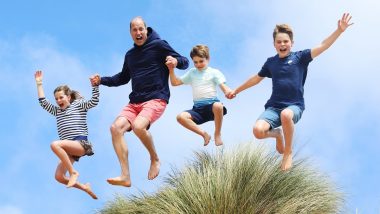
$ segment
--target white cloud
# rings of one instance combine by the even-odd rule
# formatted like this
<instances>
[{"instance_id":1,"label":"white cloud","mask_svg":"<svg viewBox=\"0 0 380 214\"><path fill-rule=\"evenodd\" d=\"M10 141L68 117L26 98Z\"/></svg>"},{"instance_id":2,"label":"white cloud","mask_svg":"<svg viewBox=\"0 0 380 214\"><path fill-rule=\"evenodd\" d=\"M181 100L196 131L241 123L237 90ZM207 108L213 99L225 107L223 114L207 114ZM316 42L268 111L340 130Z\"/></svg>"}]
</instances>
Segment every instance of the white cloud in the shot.
<instances>
[{"instance_id":1,"label":"white cloud","mask_svg":"<svg viewBox=\"0 0 380 214\"><path fill-rule=\"evenodd\" d=\"M22 214L25 212L21 211L23 210L17 207L18 206L8 205L0 205L0 213L9 214Z\"/></svg>"}]
</instances>

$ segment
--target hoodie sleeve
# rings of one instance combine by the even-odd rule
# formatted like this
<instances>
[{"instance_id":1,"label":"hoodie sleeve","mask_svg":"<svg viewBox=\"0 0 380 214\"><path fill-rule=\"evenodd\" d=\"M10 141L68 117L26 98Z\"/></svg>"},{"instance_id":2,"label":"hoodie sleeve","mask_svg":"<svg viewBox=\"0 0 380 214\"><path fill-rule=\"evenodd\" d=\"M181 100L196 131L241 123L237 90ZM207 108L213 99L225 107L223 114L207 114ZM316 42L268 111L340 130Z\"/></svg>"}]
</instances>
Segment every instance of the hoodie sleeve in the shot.
<instances>
[{"instance_id":1,"label":"hoodie sleeve","mask_svg":"<svg viewBox=\"0 0 380 214\"><path fill-rule=\"evenodd\" d=\"M169 45L167 41L163 40L162 41L162 47L166 50L167 56L171 56L177 59L178 63L176 67L176 68L181 69L183 70L188 68L189 64L189 62L187 58L183 56L182 56L178 53Z\"/></svg>"},{"instance_id":2,"label":"hoodie sleeve","mask_svg":"<svg viewBox=\"0 0 380 214\"><path fill-rule=\"evenodd\" d=\"M130 80L131 79L127 64L127 60L124 60L124 62L123 67L121 72L110 77L101 77L101 84L106 86L113 87L122 85L127 84Z\"/></svg>"}]
</instances>

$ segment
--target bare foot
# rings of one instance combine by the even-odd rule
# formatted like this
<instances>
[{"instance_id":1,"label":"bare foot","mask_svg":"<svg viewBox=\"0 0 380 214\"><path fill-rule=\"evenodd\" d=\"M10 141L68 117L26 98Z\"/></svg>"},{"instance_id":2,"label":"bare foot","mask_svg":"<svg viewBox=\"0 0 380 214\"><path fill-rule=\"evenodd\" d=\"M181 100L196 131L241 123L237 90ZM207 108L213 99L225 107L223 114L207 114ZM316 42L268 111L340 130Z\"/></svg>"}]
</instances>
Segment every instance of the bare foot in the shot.
<instances>
[{"instance_id":1,"label":"bare foot","mask_svg":"<svg viewBox=\"0 0 380 214\"><path fill-rule=\"evenodd\" d=\"M150 168L148 174L148 179L151 180L152 180L158 176L160 168L160 164L159 160L152 160L151 163Z\"/></svg>"},{"instance_id":2,"label":"bare foot","mask_svg":"<svg viewBox=\"0 0 380 214\"><path fill-rule=\"evenodd\" d=\"M286 171L290 169L292 166L292 155L291 153L289 154L285 154L283 155L283 159L281 165L281 169L282 171Z\"/></svg>"},{"instance_id":3,"label":"bare foot","mask_svg":"<svg viewBox=\"0 0 380 214\"><path fill-rule=\"evenodd\" d=\"M223 142L221 138L221 135L217 135L213 136L215 137L215 145L218 146L223 145Z\"/></svg>"},{"instance_id":4,"label":"bare foot","mask_svg":"<svg viewBox=\"0 0 380 214\"><path fill-rule=\"evenodd\" d=\"M84 191L90 195L93 199L99 199L97 197L92 191L89 183L87 183L83 186L85 186L84 189Z\"/></svg>"},{"instance_id":5,"label":"bare foot","mask_svg":"<svg viewBox=\"0 0 380 214\"><path fill-rule=\"evenodd\" d=\"M279 154L283 154L284 152L284 148L283 139L282 130L279 128L275 129L272 131L275 132L277 136L276 139L276 150L277 150Z\"/></svg>"},{"instance_id":6,"label":"bare foot","mask_svg":"<svg viewBox=\"0 0 380 214\"><path fill-rule=\"evenodd\" d=\"M72 175L71 173L69 180L67 184L67 188L73 187L76 183L77 179L79 175L79 173L75 171L74 171Z\"/></svg>"},{"instance_id":7,"label":"bare foot","mask_svg":"<svg viewBox=\"0 0 380 214\"><path fill-rule=\"evenodd\" d=\"M209 143L211 139L211 136L206 132L205 131L203 135L204 141L204 146L207 146Z\"/></svg>"},{"instance_id":8,"label":"bare foot","mask_svg":"<svg viewBox=\"0 0 380 214\"><path fill-rule=\"evenodd\" d=\"M122 186L127 187L131 187L131 183L130 178L123 178L119 176L119 177L112 178L108 178L107 181L109 184L114 185Z\"/></svg>"}]
</instances>

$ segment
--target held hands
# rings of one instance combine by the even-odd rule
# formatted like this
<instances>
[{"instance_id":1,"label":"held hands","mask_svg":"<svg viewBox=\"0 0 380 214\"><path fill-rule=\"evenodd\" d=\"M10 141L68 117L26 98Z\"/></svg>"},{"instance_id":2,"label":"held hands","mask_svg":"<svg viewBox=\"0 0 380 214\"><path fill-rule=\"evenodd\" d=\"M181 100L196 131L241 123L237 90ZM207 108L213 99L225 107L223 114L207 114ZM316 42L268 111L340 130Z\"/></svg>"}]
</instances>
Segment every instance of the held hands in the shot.
<instances>
[{"instance_id":1,"label":"held hands","mask_svg":"<svg viewBox=\"0 0 380 214\"><path fill-rule=\"evenodd\" d=\"M352 17L349 13L344 13L341 19L339 20L338 21L338 29L342 32L343 32L350 26L354 24L355 23L350 23L350 21Z\"/></svg>"},{"instance_id":2,"label":"held hands","mask_svg":"<svg viewBox=\"0 0 380 214\"><path fill-rule=\"evenodd\" d=\"M226 98L231 99L235 98L236 96L236 90L232 90L228 91L225 95Z\"/></svg>"},{"instance_id":3,"label":"held hands","mask_svg":"<svg viewBox=\"0 0 380 214\"><path fill-rule=\"evenodd\" d=\"M89 78L92 86L94 87L95 86L99 86L100 84L100 82L101 78L99 74L94 74L96 75L93 75Z\"/></svg>"},{"instance_id":4,"label":"held hands","mask_svg":"<svg viewBox=\"0 0 380 214\"><path fill-rule=\"evenodd\" d=\"M42 85L42 81L43 77L42 71L38 70L37 70L34 75L35 76L35 80L37 85Z\"/></svg>"},{"instance_id":5,"label":"held hands","mask_svg":"<svg viewBox=\"0 0 380 214\"><path fill-rule=\"evenodd\" d=\"M178 62L177 59L171 56L167 56L166 59L165 63L169 70L174 70L174 69L177 65Z\"/></svg>"}]
</instances>

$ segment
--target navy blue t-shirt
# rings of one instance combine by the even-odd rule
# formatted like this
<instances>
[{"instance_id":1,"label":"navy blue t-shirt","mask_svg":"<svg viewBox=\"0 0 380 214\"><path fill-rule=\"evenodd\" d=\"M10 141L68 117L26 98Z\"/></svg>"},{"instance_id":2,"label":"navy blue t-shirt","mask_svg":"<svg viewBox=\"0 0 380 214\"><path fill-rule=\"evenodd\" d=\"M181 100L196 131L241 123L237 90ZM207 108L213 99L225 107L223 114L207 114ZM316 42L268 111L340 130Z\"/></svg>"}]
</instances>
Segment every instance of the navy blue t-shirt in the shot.
<instances>
[{"instance_id":1,"label":"navy blue t-shirt","mask_svg":"<svg viewBox=\"0 0 380 214\"><path fill-rule=\"evenodd\" d=\"M304 84L306 79L308 66L312 60L310 48L305 50L296 52L292 52L286 57L280 59L278 55L268 58L267 60L258 74L261 77L265 77L272 78L272 94L270 98L265 105L265 108L272 107L282 109L287 107L291 105L297 105L303 110L305 109L304 98Z\"/></svg>"}]
</instances>

